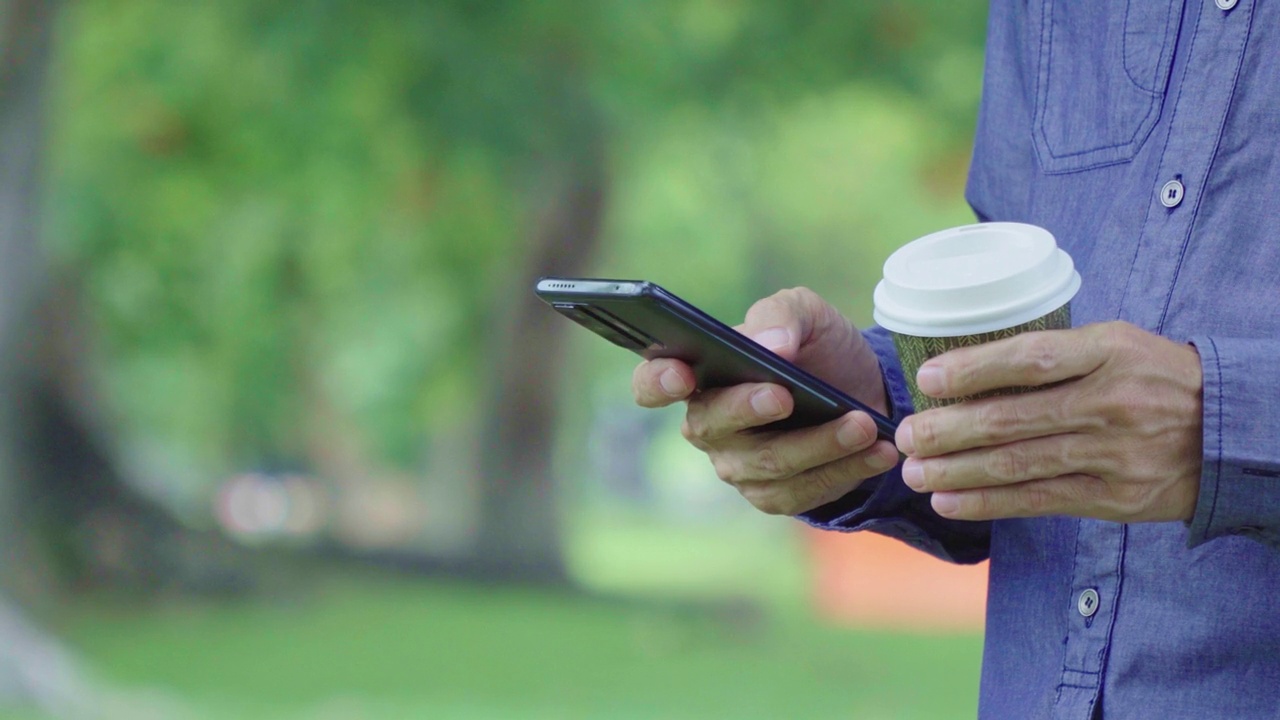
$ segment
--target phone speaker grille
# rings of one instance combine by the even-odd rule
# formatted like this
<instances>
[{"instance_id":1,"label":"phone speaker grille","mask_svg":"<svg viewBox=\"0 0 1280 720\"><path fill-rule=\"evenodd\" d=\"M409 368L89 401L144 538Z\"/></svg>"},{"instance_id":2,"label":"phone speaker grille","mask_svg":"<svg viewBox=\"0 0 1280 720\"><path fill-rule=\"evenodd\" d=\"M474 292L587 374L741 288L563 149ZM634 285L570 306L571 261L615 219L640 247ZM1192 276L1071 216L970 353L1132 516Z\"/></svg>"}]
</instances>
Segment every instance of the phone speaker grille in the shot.
<instances>
[{"instance_id":1,"label":"phone speaker grille","mask_svg":"<svg viewBox=\"0 0 1280 720\"><path fill-rule=\"evenodd\" d=\"M575 285L572 283L553 283L548 286L553 289L572 289Z\"/></svg>"}]
</instances>

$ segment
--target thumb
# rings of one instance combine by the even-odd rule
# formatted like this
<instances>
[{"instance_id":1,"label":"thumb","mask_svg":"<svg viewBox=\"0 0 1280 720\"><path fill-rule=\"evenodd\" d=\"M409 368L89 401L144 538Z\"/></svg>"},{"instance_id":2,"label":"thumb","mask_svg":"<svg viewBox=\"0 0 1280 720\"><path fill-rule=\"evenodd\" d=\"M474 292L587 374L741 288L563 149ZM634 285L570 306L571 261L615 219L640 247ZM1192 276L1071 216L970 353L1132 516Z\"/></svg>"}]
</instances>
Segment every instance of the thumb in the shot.
<instances>
[{"instance_id":1,"label":"thumb","mask_svg":"<svg viewBox=\"0 0 1280 720\"><path fill-rule=\"evenodd\" d=\"M825 323L827 314L839 315L815 293L806 288L794 288L781 291L758 301L748 310L744 324L740 327L740 331L760 344L788 360L795 361L807 343L811 342L816 327Z\"/></svg>"}]
</instances>

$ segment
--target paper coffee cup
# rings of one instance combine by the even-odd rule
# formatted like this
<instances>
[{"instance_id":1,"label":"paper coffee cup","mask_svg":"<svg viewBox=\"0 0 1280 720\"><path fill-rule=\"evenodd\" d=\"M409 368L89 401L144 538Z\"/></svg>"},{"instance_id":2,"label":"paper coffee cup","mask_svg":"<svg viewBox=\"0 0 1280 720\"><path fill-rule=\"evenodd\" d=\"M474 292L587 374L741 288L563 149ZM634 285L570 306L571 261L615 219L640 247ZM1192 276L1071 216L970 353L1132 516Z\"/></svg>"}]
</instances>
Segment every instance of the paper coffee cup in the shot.
<instances>
[{"instance_id":1,"label":"paper coffee cup","mask_svg":"<svg viewBox=\"0 0 1280 720\"><path fill-rule=\"evenodd\" d=\"M898 249L885 261L883 278L874 291L874 319L892 334L917 411L952 404L971 398L939 400L922 395L916 384L916 372L926 360L954 348L979 344L1029 331L1070 328L1070 302L1080 287L1080 278L1070 257L1058 247L1052 234L1040 227L1016 223L985 223L949 229L922 237ZM1031 388L1008 388L983 395L1023 392Z\"/></svg>"}]
</instances>

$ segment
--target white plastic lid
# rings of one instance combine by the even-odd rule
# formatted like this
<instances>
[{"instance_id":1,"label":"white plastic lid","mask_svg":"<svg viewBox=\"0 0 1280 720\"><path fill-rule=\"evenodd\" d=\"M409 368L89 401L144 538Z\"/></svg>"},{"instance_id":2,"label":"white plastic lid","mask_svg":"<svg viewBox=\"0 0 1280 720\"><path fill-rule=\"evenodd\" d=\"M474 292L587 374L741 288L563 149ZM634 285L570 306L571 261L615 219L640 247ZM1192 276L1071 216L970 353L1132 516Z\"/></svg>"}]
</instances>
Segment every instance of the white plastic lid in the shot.
<instances>
[{"instance_id":1,"label":"white plastic lid","mask_svg":"<svg viewBox=\"0 0 1280 720\"><path fill-rule=\"evenodd\" d=\"M1052 234L1040 227L1017 223L983 223L939 231L911 242L894 252L884 264L883 279L874 291L874 320L892 332L923 337L949 337L984 333L1024 324L1056 310L1074 297L1081 282L1070 257L1058 247Z\"/></svg>"}]
</instances>

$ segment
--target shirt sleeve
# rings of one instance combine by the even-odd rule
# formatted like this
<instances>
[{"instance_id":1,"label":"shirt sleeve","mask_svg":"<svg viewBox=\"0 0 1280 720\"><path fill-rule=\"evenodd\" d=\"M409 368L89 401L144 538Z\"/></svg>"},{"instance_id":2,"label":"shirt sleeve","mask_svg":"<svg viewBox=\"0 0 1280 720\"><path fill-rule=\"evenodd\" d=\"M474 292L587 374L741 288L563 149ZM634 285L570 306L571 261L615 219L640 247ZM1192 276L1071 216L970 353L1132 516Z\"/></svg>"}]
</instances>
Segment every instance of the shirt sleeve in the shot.
<instances>
[{"instance_id":1,"label":"shirt sleeve","mask_svg":"<svg viewBox=\"0 0 1280 720\"><path fill-rule=\"evenodd\" d=\"M911 491L901 480L900 464L885 474L868 480L840 499L800 515L800 519L820 529L848 532L867 530L898 539L933 556L955 563L976 563L986 559L989 552L990 522L975 522L944 519L932 510L929 496ZM891 417L896 423L913 412L913 405L890 333L876 326L864 332L864 336L879 358L891 409Z\"/></svg>"},{"instance_id":2,"label":"shirt sleeve","mask_svg":"<svg viewBox=\"0 0 1280 720\"><path fill-rule=\"evenodd\" d=\"M1203 372L1203 461L1197 506L1189 529L1189 545L1193 547L1222 536L1244 536L1280 549L1280 371L1276 370L1280 351L1280 341L1213 337L1195 337L1191 341L1200 353Z\"/></svg>"}]
</instances>

